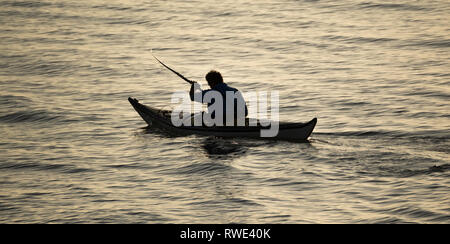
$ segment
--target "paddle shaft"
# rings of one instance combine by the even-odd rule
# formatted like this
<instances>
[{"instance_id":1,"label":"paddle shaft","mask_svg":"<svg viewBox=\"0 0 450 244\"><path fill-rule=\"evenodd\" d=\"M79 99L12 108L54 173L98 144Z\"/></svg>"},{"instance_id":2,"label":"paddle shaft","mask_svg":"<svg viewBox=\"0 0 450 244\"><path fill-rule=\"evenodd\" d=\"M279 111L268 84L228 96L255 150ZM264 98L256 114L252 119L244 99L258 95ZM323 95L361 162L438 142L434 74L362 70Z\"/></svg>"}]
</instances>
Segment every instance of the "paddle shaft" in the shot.
<instances>
[{"instance_id":1,"label":"paddle shaft","mask_svg":"<svg viewBox=\"0 0 450 244\"><path fill-rule=\"evenodd\" d=\"M187 82L191 84L196 83L195 81L192 81L188 79L176 71L169 67L165 64L152 54L153 57L162 65L166 68L174 73L181 78Z\"/></svg>"}]
</instances>

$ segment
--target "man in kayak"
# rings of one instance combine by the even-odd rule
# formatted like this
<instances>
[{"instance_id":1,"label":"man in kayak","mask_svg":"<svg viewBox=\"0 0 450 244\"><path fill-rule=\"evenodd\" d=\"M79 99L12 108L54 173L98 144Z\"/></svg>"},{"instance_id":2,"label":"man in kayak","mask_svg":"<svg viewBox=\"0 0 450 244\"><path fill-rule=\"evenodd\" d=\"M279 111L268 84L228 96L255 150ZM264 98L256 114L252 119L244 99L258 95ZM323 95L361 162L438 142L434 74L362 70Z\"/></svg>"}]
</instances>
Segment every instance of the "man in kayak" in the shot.
<instances>
[{"instance_id":1,"label":"man in kayak","mask_svg":"<svg viewBox=\"0 0 450 244\"><path fill-rule=\"evenodd\" d=\"M222 75L218 71L212 70L207 73L205 77L211 89L206 90L202 90L197 82L192 83L190 91L190 100L198 102L208 104L208 113L202 113L203 121L206 125L216 125L220 126L224 124L228 126L237 125L241 126L245 125L245 119L248 114L248 110L244 99L241 93L235 88L231 87L224 83Z\"/></svg>"}]
</instances>

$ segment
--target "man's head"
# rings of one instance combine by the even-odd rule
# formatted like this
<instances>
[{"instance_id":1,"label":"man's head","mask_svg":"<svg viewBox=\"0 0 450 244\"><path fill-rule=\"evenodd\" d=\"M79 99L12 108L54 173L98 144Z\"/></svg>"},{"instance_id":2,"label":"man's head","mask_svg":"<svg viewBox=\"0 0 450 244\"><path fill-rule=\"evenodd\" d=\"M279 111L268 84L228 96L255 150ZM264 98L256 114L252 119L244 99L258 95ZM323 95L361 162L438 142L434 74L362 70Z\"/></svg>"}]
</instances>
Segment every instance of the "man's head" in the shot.
<instances>
[{"instance_id":1,"label":"man's head","mask_svg":"<svg viewBox=\"0 0 450 244\"><path fill-rule=\"evenodd\" d=\"M209 86L212 88L217 85L221 83L223 83L223 79L219 71L211 70L211 71L207 73L205 77L207 81Z\"/></svg>"}]
</instances>

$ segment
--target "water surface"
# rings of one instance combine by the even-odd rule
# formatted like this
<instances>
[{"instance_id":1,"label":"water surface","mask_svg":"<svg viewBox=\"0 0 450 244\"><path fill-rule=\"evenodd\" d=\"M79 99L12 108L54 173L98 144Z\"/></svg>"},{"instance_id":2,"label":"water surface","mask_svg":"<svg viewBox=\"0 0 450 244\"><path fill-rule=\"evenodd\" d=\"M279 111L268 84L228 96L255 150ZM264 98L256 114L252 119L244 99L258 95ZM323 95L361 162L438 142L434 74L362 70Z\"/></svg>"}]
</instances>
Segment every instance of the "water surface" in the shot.
<instances>
[{"instance_id":1,"label":"water surface","mask_svg":"<svg viewBox=\"0 0 450 244\"><path fill-rule=\"evenodd\" d=\"M450 81L450 36L449 23L450 3L445 1L322 1L265 0L261 1L120 1L28 0L0 1L0 223L450 223ZM172 92L189 88L183 81L159 65L151 56L151 50L167 63L188 77L206 84L203 77L211 68L221 71L226 82L244 92L278 90L280 95L280 120L302 122L318 116L318 123L309 143L210 138L199 136L175 137L147 127L126 100L130 95L149 105L169 109Z\"/></svg>"}]
</instances>

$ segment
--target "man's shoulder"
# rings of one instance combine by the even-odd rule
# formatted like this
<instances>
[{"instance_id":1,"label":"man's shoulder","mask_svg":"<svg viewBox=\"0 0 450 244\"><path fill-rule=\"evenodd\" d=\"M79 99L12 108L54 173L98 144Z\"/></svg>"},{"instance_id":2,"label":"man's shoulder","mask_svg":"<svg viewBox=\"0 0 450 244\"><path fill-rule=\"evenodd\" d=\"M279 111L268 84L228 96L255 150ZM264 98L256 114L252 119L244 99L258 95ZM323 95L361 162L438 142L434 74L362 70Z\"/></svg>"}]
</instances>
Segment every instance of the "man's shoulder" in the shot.
<instances>
[{"instance_id":1,"label":"man's shoulder","mask_svg":"<svg viewBox=\"0 0 450 244\"><path fill-rule=\"evenodd\" d=\"M233 87L228 85L229 84L223 83L224 85L225 90L230 91L235 91L235 92L239 90Z\"/></svg>"}]
</instances>

